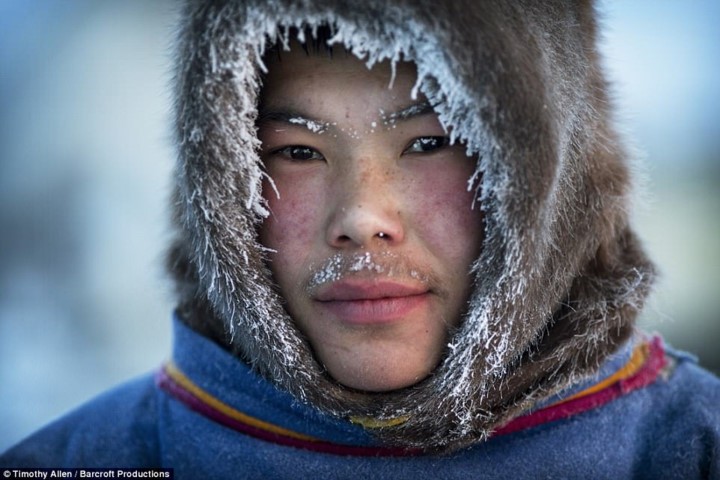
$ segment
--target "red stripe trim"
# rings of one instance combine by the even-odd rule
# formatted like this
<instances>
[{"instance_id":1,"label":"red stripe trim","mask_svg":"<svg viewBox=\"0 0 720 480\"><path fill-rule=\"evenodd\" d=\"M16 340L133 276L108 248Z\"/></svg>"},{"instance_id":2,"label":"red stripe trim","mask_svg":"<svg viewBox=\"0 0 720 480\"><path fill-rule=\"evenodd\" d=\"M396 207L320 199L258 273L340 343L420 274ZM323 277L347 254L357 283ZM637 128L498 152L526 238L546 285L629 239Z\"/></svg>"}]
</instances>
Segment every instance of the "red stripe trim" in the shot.
<instances>
[{"instance_id":1,"label":"red stripe trim","mask_svg":"<svg viewBox=\"0 0 720 480\"><path fill-rule=\"evenodd\" d=\"M537 426L542 424L567 418L599 407L606 404L619 397L646 386L654 382L667 362L662 342L658 336L651 340L649 356L642 368L633 375L619 381L596 393L583 397L549 406L531 414L515 418L504 426L498 429L493 433L493 437L512 433Z\"/></svg>"},{"instance_id":2,"label":"red stripe trim","mask_svg":"<svg viewBox=\"0 0 720 480\"><path fill-rule=\"evenodd\" d=\"M207 405L169 376L163 367L156 375L156 383L159 387L191 409L229 428L262 440L285 446L293 447L323 453L339 455L386 457L411 456L423 453L420 449L393 447L373 447L345 445L332 443L320 440L301 440L261 429L241 422Z\"/></svg>"}]
</instances>

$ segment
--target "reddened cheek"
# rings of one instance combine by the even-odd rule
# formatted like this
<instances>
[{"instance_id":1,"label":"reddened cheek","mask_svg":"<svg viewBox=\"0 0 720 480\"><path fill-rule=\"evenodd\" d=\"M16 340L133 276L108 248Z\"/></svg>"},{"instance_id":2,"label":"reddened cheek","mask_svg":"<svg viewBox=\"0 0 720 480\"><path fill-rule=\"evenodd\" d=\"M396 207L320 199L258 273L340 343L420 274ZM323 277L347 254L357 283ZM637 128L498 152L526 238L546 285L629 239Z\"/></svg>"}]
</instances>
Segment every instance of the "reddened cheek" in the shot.
<instances>
[{"instance_id":1,"label":"reddened cheek","mask_svg":"<svg viewBox=\"0 0 720 480\"><path fill-rule=\"evenodd\" d=\"M432 251L444 251L455 256L461 256L465 258L473 258L479 253L478 249L482 239L482 215L478 205L473 206L473 193L467 191L466 187L470 169L465 163L452 163L441 169L426 168L416 171L413 181L407 189L409 213L416 219L414 223L420 227L419 233L424 241ZM472 161L467 158L467 164Z\"/></svg>"},{"instance_id":2,"label":"reddened cheek","mask_svg":"<svg viewBox=\"0 0 720 480\"><path fill-rule=\"evenodd\" d=\"M314 232L318 230L321 200L318 196L318 190L304 182L283 181L276 182L277 195L273 192L266 196L271 214L264 222L261 228L261 241L265 246L275 250L282 249L287 252L304 250L303 245L310 245Z\"/></svg>"}]
</instances>

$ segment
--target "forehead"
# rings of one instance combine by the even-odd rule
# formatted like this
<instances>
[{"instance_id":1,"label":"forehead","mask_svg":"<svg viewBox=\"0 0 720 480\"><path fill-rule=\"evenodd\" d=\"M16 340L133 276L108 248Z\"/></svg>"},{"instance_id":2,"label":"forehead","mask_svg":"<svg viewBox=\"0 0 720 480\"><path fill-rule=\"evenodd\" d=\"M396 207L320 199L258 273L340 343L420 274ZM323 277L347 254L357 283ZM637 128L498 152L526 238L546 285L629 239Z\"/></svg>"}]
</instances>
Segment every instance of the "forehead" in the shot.
<instances>
[{"instance_id":1,"label":"forehead","mask_svg":"<svg viewBox=\"0 0 720 480\"><path fill-rule=\"evenodd\" d=\"M374 76L390 78L391 62L387 60L374 64L369 69L364 59L358 57L341 45L330 47L309 48L295 40L289 42L289 49L285 50L279 47L273 48L267 52L263 59L264 63L270 70L283 71L295 71L313 68L361 75L370 72ZM396 61L396 70L406 74L415 75L415 66L412 62Z\"/></svg>"},{"instance_id":2,"label":"forehead","mask_svg":"<svg viewBox=\"0 0 720 480\"><path fill-rule=\"evenodd\" d=\"M411 92L416 80L416 66L409 62L396 62L394 74L389 61L379 63L369 69L363 61L341 47L334 47L332 52L323 49L306 51L295 41L289 51L273 52L266 56L265 61L268 72L264 75L260 101L262 108L290 107L320 111L337 108L342 105L354 109L347 114L377 114L378 109L392 110L411 102Z\"/></svg>"}]
</instances>

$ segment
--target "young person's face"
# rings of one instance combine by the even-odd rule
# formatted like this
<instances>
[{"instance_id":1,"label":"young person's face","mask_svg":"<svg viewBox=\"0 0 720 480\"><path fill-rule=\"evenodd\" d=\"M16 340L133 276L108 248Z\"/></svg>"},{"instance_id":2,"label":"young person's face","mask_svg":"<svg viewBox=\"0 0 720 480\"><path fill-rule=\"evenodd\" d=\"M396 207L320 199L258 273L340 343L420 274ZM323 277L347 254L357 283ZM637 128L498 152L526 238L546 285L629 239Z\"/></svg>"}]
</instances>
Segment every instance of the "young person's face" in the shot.
<instances>
[{"instance_id":1,"label":"young person's face","mask_svg":"<svg viewBox=\"0 0 720 480\"><path fill-rule=\"evenodd\" d=\"M449 330L456 326L465 310L470 288L469 267L479 254L482 237L482 221L478 206L472 209L472 195L467 190L467 181L474 170L475 160L466 156L462 145L448 146L446 133L423 97L413 100L410 93L416 78L413 64L399 63L391 88L391 68L386 62L369 70L355 57L337 49L332 57L323 52L308 55L297 45L267 62L268 72L262 90L257 132L262 143L261 157L272 182L266 181L262 190L272 212L260 229L261 242L271 250L270 266L288 312L332 377L348 387L369 391L385 391L409 386L425 378L437 365L447 344Z\"/></svg>"}]
</instances>

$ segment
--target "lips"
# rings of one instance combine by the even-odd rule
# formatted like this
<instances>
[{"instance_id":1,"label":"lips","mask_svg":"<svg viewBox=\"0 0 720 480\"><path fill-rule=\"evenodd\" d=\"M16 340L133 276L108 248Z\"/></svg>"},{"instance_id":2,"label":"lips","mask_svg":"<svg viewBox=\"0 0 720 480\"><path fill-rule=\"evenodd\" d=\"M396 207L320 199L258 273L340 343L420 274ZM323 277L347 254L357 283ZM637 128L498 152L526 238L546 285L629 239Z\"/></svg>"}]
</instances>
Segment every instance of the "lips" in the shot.
<instances>
[{"instance_id":1,"label":"lips","mask_svg":"<svg viewBox=\"0 0 720 480\"><path fill-rule=\"evenodd\" d=\"M379 324L400 321L406 318L416 310L426 305L429 300L430 292L426 285L383 280L374 281L345 279L320 288L314 297L320 308L345 323L360 325Z\"/></svg>"}]
</instances>

